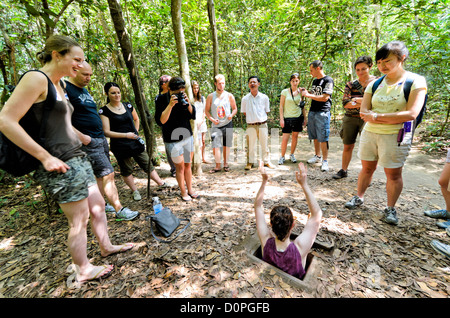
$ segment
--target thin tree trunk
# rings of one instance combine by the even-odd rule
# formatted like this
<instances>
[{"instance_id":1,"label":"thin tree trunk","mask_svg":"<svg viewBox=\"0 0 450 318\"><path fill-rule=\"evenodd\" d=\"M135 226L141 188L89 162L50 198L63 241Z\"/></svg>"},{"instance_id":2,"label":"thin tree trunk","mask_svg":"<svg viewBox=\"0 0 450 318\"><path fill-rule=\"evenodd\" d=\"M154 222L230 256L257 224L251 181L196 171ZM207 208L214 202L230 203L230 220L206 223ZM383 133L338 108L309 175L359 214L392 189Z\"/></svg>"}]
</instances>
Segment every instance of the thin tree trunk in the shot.
<instances>
[{"instance_id":1,"label":"thin tree trunk","mask_svg":"<svg viewBox=\"0 0 450 318\"><path fill-rule=\"evenodd\" d=\"M153 123L152 118L148 109L146 100L144 96L140 78L138 70L136 66L130 39L126 29L120 4L115 0L108 0L108 3L112 19L118 38L121 48L123 57L128 70L135 97L135 102L141 121L146 141L147 151L150 159L149 162L149 166L151 165L151 161L153 150ZM148 174L147 198L151 200L150 183L150 168Z\"/></svg>"},{"instance_id":2,"label":"thin tree trunk","mask_svg":"<svg viewBox=\"0 0 450 318\"><path fill-rule=\"evenodd\" d=\"M193 100L193 95L191 86L191 82L189 72L189 66L185 42L184 32L183 30L181 16L181 8L182 0L171 0L171 8L172 24L174 32L179 62L181 77L185 80L186 84L186 92L188 96L191 101ZM194 175L198 175L202 174L202 170L201 166L202 162L201 155L201 151L199 143L197 136L198 134L197 125L195 124L195 120L191 120L190 122L193 133L194 143L194 152L192 168Z\"/></svg>"},{"instance_id":3,"label":"thin tree trunk","mask_svg":"<svg viewBox=\"0 0 450 318\"><path fill-rule=\"evenodd\" d=\"M219 72L219 48L218 41L216 24L215 15L214 1L212 0L207 0L208 17L209 19L211 32L211 36L213 45L213 62L214 76L215 76L220 73Z\"/></svg>"}]
</instances>

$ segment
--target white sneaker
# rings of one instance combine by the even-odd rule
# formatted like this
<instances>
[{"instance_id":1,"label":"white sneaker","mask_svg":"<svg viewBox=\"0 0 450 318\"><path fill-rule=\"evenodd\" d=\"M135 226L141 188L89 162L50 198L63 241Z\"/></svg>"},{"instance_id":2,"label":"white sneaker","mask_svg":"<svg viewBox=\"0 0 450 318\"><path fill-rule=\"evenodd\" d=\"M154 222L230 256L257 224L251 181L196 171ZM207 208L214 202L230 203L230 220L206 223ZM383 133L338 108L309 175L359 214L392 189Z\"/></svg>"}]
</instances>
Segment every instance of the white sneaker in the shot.
<instances>
[{"instance_id":1,"label":"white sneaker","mask_svg":"<svg viewBox=\"0 0 450 318\"><path fill-rule=\"evenodd\" d=\"M112 206L108 203L106 203L105 208L105 212L114 213L116 212L113 206Z\"/></svg>"},{"instance_id":2,"label":"white sneaker","mask_svg":"<svg viewBox=\"0 0 450 318\"><path fill-rule=\"evenodd\" d=\"M116 216L118 219L127 220L125 221L132 220L138 216L139 214L139 212L130 210L128 207L124 207L118 212L116 212Z\"/></svg>"},{"instance_id":3,"label":"white sneaker","mask_svg":"<svg viewBox=\"0 0 450 318\"><path fill-rule=\"evenodd\" d=\"M141 200L141 196L138 190L135 190L133 193L133 198L136 202L137 201Z\"/></svg>"},{"instance_id":4,"label":"white sneaker","mask_svg":"<svg viewBox=\"0 0 450 318\"><path fill-rule=\"evenodd\" d=\"M308 162L306 163L313 164L321 162L322 158L320 156L314 155L314 157L313 157L306 161Z\"/></svg>"},{"instance_id":5,"label":"white sneaker","mask_svg":"<svg viewBox=\"0 0 450 318\"><path fill-rule=\"evenodd\" d=\"M297 161L294 155L295 154L291 154L290 156L290 160L292 163L296 163Z\"/></svg>"},{"instance_id":6,"label":"white sneaker","mask_svg":"<svg viewBox=\"0 0 450 318\"><path fill-rule=\"evenodd\" d=\"M321 171L328 171L329 169L328 161L327 160L323 160L321 168Z\"/></svg>"},{"instance_id":7,"label":"white sneaker","mask_svg":"<svg viewBox=\"0 0 450 318\"><path fill-rule=\"evenodd\" d=\"M283 165L285 161L285 158L284 157L280 157L279 162L278 160L278 165Z\"/></svg>"}]
</instances>

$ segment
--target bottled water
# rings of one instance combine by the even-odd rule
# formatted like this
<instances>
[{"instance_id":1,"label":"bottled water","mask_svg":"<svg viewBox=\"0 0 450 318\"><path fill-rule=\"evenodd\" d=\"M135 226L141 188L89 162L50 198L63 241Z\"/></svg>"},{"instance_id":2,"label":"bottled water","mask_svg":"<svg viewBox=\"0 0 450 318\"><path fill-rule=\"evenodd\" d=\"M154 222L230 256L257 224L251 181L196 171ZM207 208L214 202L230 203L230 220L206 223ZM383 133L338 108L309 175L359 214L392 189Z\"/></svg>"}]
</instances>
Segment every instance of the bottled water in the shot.
<instances>
[{"instance_id":1,"label":"bottled water","mask_svg":"<svg viewBox=\"0 0 450 318\"><path fill-rule=\"evenodd\" d=\"M159 198L158 197L154 197L152 198L153 202L153 209L155 214L158 214L162 209L163 208L162 203L161 203Z\"/></svg>"}]
</instances>

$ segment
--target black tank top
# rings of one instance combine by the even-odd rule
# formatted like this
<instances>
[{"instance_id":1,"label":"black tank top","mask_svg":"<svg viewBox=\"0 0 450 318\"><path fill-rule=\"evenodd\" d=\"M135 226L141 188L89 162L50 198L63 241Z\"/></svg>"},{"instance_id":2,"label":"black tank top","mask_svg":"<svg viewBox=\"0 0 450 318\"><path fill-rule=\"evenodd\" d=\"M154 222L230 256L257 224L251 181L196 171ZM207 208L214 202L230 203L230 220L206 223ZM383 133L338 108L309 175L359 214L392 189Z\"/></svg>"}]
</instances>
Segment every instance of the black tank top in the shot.
<instances>
[{"instance_id":1,"label":"black tank top","mask_svg":"<svg viewBox=\"0 0 450 318\"><path fill-rule=\"evenodd\" d=\"M138 135L138 133L134 124L133 115L132 116L133 106L129 103L122 103L126 110L124 114L117 114L113 112L106 106L102 107L99 111L99 114L105 116L109 119L110 125L110 130L114 132L118 132L122 133L133 132ZM116 157L123 158L128 158L138 154L145 150L145 146L138 140L123 138L110 138L110 148L113 153Z\"/></svg>"},{"instance_id":2,"label":"black tank top","mask_svg":"<svg viewBox=\"0 0 450 318\"><path fill-rule=\"evenodd\" d=\"M73 107L64 95L62 98L58 96L54 106L50 112L45 133L45 144L44 148L52 155L63 161L66 161L77 156L81 156L85 154L81 149L82 144L72 127L71 118L73 111ZM43 109L46 101L44 101L33 104L32 108L36 114L36 118L41 121Z\"/></svg>"}]
</instances>

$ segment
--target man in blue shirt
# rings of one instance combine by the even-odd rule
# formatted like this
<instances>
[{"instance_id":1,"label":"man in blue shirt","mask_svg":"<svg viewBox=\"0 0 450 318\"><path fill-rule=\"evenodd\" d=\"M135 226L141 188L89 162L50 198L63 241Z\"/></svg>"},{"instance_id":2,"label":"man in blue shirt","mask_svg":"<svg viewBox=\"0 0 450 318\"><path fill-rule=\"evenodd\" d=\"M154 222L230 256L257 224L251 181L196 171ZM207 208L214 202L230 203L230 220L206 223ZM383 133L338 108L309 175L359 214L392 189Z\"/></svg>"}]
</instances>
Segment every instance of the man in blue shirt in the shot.
<instances>
[{"instance_id":1,"label":"man in blue shirt","mask_svg":"<svg viewBox=\"0 0 450 318\"><path fill-rule=\"evenodd\" d=\"M74 111L72 115L72 124L83 145L82 148L88 156L94 171L100 191L107 199L110 204L106 204L106 212L116 212L116 217L125 220L131 220L137 217L139 213L121 205L114 179L115 174L109 158L109 146L103 131L102 122L98 113L97 106L94 100L85 87L89 84L92 74L92 67L84 61L83 68L78 71L76 77L72 77L65 81L66 85L66 90L69 100L74 107Z\"/></svg>"}]
</instances>

